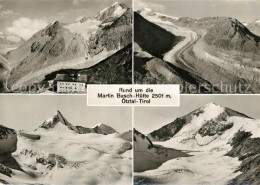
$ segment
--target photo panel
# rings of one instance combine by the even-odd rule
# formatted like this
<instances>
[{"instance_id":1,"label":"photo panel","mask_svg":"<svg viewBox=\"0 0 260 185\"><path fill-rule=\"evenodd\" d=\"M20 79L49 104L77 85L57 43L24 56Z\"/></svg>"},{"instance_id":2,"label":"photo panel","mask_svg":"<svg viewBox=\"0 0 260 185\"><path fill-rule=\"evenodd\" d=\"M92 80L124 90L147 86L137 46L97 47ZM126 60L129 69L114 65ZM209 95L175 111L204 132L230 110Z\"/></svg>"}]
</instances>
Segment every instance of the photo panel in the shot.
<instances>
[{"instance_id":1,"label":"photo panel","mask_svg":"<svg viewBox=\"0 0 260 185\"><path fill-rule=\"evenodd\" d=\"M41 0L37 1L33 0L1 0L0 5L0 93L24 93L28 94L43 93L47 94L62 93L70 94L77 93L86 93L87 84L132 84L132 0L120 0L117 2L113 0L99 1L101 0Z\"/></svg>"},{"instance_id":2,"label":"photo panel","mask_svg":"<svg viewBox=\"0 0 260 185\"><path fill-rule=\"evenodd\" d=\"M259 178L255 178L259 175L260 150L259 146L260 138L260 113L259 106L260 96L234 96L222 95L218 96L206 95L181 95L181 107L135 107L134 116L134 185L145 184L145 185L160 184L177 184L181 185L188 184L219 184L223 185L228 184L236 185L241 184L259 184Z\"/></svg>"},{"instance_id":3,"label":"photo panel","mask_svg":"<svg viewBox=\"0 0 260 185\"><path fill-rule=\"evenodd\" d=\"M260 73L259 69L260 65L260 17L259 13L260 1L256 0L153 0L134 0L135 4L134 9L134 73L136 84L180 84L182 94L258 94L260 91Z\"/></svg>"},{"instance_id":4,"label":"photo panel","mask_svg":"<svg viewBox=\"0 0 260 185\"><path fill-rule=\"evenodd\" d=\"M0 109L1 113L0 122L0 184L55 184L59 185L70 184L101 184L132 185L132 111L131 107L88 107L86 104L86 96L67 96L63 95L53 96L11 96L7 96L0 96L0 100L1 104Z\"/></svg>"}]
</instances>

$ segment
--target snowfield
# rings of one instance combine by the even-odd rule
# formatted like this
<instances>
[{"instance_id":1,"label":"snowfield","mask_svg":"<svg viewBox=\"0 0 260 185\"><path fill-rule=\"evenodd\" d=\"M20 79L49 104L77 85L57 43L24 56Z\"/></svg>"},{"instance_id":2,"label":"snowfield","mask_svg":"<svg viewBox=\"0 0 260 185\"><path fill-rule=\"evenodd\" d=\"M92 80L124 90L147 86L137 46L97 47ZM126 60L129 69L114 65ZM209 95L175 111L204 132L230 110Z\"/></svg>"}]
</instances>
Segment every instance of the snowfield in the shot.
<instances>
[{"instance_id":1,"label":"snowfield","mask_svg":"<svg viewBox=\"0 0 260 185\"><path fill-rule=\"evenodd\" d=\"M155 170L152 170L141 173L135 173L135 177L144 177L148 179L155 183L168 184L183 184L206 185L204 184L211 185L223 185L227 182L235 177L241 173L233 173L239 165L241 163L236 159L225 156L221 156L225 153L221 152L191 152L190 155L194 155L191 157L183 157L170 160L163 164L162 166Z\"/></svg>"},{"instance_id":2,"label":"snowfield","mask_svg":"<svg viewBox=\"0 0 260 185\"><path fill-rule=\"evenodd\" d=\"M73 33L81 34L84 38L85 40L89 40L89 38L91 35L93 33L97 31L99 27L98 26L101 22L97 20L93 19L89 19L87 17L85 22L78 21L74 23L68 25L63 27L68 29Z\"/></svg>"}]
</instances>

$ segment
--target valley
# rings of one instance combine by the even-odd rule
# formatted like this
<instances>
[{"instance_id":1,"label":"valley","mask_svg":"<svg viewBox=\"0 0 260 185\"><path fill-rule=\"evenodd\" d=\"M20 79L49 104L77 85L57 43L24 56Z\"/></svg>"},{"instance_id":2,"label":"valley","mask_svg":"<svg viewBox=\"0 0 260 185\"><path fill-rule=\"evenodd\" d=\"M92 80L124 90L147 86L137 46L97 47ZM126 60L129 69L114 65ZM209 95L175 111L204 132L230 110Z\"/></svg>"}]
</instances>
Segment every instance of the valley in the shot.
<instances>
[{"instance_id":1,"label":"valley","mask_svg":"<svg viewBox=\"0 0 260 185\"><path fill-rule=\"evenodd\" d=\"M164 15L150 9L145 8L135 12L135 19L145 19L148 26L154 24L158 26L157 30L162 29L157 39L152 41L164 40L167 34L172 34L172 37L178 37L183 38L165 50L162 50L160 54L154 54L151 49L147 50L148 46L152 48L152 43L146 43L141 40L141 35L145 36L147 33L144 31L140 32L140 21L135 21L135 34L140 34L140 36L135 38L136 45L135 50L135 81L139 84L145 83L168 84L180 84L184 90L181 93L207 93L224 93L236 94L247 93L255 93L259 92L260 74L259 68L260 54L260 37L250 32L248 28L235 19L223 17L206 17L198 20L186 17L180 18ZM195 85L196 87L192 92L184 87ZM179 72L181 68L186 73ZM142 53L147 52L149 55Z\"/></svg>"}]
</instances>

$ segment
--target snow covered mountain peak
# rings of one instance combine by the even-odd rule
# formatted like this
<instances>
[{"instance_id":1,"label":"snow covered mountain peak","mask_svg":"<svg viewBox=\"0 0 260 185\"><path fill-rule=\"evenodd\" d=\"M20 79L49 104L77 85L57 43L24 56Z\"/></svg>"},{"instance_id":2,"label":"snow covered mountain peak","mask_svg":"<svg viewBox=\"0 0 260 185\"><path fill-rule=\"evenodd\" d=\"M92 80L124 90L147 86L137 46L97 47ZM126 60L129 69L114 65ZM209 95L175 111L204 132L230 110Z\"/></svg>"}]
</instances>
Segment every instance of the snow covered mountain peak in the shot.
<instances>
[{"instance_id":1,"label":"snow covered mountain peak","mask_svg":"<svg viewBox=\"0 0 260 185\"><path fill-rule=\"evenodd\" d=\"M213 106L220 106L215 103L211 102L204 105L205 106L210 106L208 107Z\"/></svg>"},{"instance_id":2,"label":"snow covered mountain peak","mask_svg":"<svg viewBox=\"0 0 260 185\"><path fill-rule=\"evenodd\" d=\"M207 112L208 115L210 112L215 113L221 113L223 112L225 108L221 106L214 103L209 103L200 108L202 110L205 112Z\"/></svg>"},{"instance_id":3,"label":"snow covered mountain peak","mask_svg":"<svg viewBox=\"0 0 260 185\"><path fill-rule=\"evenodd\" d=\"M78 129L66 120L66 119L61 113L58 109L57 112L57 113L53 115L53 117L49 119L45 120L43 124L39 126L36 130L42 129L47 130L54 129L52 128L61 129L63 130L65 125L67 128L76 132L78 132Z\"/></svg>"},{"instance_id":4,"label":"snow covered mountain peak","mask_svg":"<svg viewBox=\"0 0 260 185\"><path fill-rule=\"evenodd\" d=\"M119 6L121 4L119 2L115 2L112 6Z\"/></svg>"},{"instance_id":5,"label":"snow covered mountain peak","mask_svg":"<svg viewBox=\"0 0 260 185\"><path fill-rule=\"evenodd\" d=\"M95 124L95 125L90 128L93 128L98 127L104 123L97 123L99 124Z\"/></svg>"},{"instance_id":6,"label":"snow covered mountain peak","mask_svg":"<svg viewBox=\"0 0 260 185\"><path fill-rule=\"evenodd\" d=\"M129 8L128 5L121 3L117 2L115 3L109 7L99 12L99 13L96 17L98 20L103 21L107 19L115 18L119 17L125 13Z\"/></svg>"},{"instance_id":7,"label":"snow covered mountain peak","mask_svg":"<svg viewBox=\"0 0 260 185\"><path fill-rule=\"evenodd\" d=\"M91 128L98 128L96 127L102 128L109 127L109 126L103 123L99 123L95 125Z\"/></svg>"},{"instance_id":8,"label":"snow covered mountain peak","mask_svg":"<svg viewBox=\"0 0 260 185\"><path fill-rule=\"evenodd\" d=\"M192 114L196 114L196 112L205 113L203 114L207 115L208 119L212 119L210 117L214 118L214 117L218 118L219 117L230 117L234 116L238 117L251 118L246 115L239 112L233 110L229 108L218 105L214 103L209 103L194 111L195 113ZM205 118L206 120L206 117Z\"/></svg>"},{"instance_id":9,"label":"snow covered mountain peak","mask_svg":"<svg viewBox=\"0 0 260 185\"><path fill-rule=\"evenodd\" d=\"M152 141L165 141L170 139L178 135L190 135L191 133L195 134L199 132L203 136L207 135L222 134L225 130L229 129L235 125L235 122L231 120L242 119L249 120L249 123L253 119L241 113L226 107L223 107L214 103L209 103L183 116L176 119L172 122L150 133L148 136Z\"/></svg>"}]
</instances>

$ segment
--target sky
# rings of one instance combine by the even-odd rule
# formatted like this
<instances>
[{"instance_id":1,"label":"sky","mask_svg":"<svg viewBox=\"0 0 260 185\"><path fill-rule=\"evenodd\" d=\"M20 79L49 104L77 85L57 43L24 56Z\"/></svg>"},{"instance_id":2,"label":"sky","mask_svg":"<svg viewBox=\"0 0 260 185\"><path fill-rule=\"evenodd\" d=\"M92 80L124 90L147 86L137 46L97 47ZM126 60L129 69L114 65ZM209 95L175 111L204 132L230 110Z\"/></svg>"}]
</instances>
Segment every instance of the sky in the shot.
<instances>
[{"instance_id":1,"label":"sky","mask_svg":"<svg viewBox=\"0 0 260 185\"><path fill-rule=\"evenodd\" d=\"M26 40L39 30L45 28L49 24L53 22L58 20L62 22L73 22L80 17L92 17L105 8L110 6L117 1L127 4L131 6L132 4L131 0L0 0L0 32L7 34L14 34L19 36Z\"/></svg>"},{"instance_id":2,"label":"sky","mask_svg":"<svg viewBox=\"0 0 260 185\"><path fill-rule=\"evenodd\" d=\"M64 117L72 124L75 126L81 125L79 126L91 127L99 123L103 123L108 125L112 127L116 130L120 132L124 132L132 129L132 107L87 107L86 95L76 95L72 96L64 95L45 96L39 95L2 95L0 98L0 124L17 130L25 130L32 131L38 127L47 119L52 118L55 113L59 110Z\"/></svg>"},{"instance_id":3,"label":"sky","mask_svg":"<svg viewBox=\"0 0 260 185\"><path fill-rule=\"evenodd\" d=\"M245 114L253 118L260 119L260 110L259 106L260 100L260 95L182 95L180 101L181 107L136 107L134 110L134 127L139 131L145 134L147 134L173 121L177 118L185 115L202 106L212 102L222 106L230 108L234 110Z\"/></svg>"},{"instance_id":4,"label":"sky","mask_svg":"<svg viewBox=\"0 0 260 185\"><path fill-rule=\"evenodd\" d=\"M213 16L222 16L235 18L242 22L247 22L249 23L255 20L260 18L260 0L133 0L135 1L134 5L134 9L137 10L144 8L149 8L165 14L174 16L179 17L186 17L199 18Z\"/></svg>"}]
</instances>

